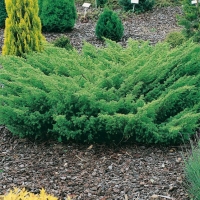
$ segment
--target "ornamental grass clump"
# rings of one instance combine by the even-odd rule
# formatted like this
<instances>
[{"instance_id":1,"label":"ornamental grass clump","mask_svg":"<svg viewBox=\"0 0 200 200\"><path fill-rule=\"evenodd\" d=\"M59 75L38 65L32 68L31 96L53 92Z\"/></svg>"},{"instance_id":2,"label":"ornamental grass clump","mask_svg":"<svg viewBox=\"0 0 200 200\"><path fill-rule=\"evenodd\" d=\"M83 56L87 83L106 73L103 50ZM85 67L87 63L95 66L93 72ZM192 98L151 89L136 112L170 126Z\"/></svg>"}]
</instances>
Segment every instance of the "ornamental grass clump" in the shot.
<instances>
[{"instance_id":1,"label":"ornamental grass clump","mask_svg":"<svg viewBox=\"0 0 200 200\"><path fill-rule=\"evenodd\" d=\"M6 19L5 28L4 34L5 38L3 47L2 52L3 55L9 55L22 56L27 53L34 51L40 52L43 48L43 43L42 45L43 37L41 31L41 24L40 19L38 16L38 4L37 0L8 0L4 2L6 3L6 9L8 16Z\"/></svg>"},{"instance_id":2,"label":"ornamental grass clump","mask_svg":"<svg viewBox=\"0 0 200 200\"><path fill-rule=\"evenodd\" d=\"M95 30L95 35L96 33L97 38L102 39L105 37L106 38L110 39L114 41L120 41L121 37L122 38L124 30L124 28L121 20L116 13L111 10L107 8L106 8L100 16L97 22Z\"/></svg>"}]
</instances>

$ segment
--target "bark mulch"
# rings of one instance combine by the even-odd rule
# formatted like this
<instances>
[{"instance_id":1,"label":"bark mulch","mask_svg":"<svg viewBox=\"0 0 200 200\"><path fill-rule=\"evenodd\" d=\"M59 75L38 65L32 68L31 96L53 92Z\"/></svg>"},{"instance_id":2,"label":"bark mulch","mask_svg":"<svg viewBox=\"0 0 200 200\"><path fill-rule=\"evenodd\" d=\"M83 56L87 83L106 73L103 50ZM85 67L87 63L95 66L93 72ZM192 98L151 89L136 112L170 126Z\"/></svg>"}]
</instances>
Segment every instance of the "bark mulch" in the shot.
<instances>
[{"instance_id":1,"label":"bark mulch","mask_svg":"<svg viewBox=\"0 0 200 200\"><path fill-rule=\"evenodd\" d=\"M91 145L70 143L66 144L58 143L51 141L40 143L35 143L25 139L20 139L13 135L2 125L0 128L0 193L5 194L10 189L14 187L24 188L34 193L38 193L41 188L45 188L47 192L65 200L68 194L72 199L89 200L124 200L170 199L183 200L189 199L184 186L184 162L182 156L183 151L181 146L171 147L148 147L131 144L115 146L100 145L96 144Z\"/></svg>"}]
</instances>

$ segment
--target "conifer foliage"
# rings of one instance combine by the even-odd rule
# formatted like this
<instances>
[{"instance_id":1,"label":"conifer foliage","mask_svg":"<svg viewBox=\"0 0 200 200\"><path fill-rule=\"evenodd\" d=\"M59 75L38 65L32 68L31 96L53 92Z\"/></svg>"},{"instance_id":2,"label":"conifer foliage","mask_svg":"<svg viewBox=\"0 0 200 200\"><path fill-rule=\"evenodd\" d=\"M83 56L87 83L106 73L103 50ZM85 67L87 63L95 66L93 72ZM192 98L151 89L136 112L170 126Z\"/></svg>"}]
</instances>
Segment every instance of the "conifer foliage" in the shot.
<instances>
[{"instance_id":1,"label":"conifer foliage","mask_svg":"<svg viewBox=\"0 0 200 200\"><path fill-rule=\"evenodd\" d=\"M6 9L5 8L5 4L4 0L0 0L0 27L4 27L5 25L5 20L7 16Z\"/></svg>"},{"instance_id":2,"label":"conifer foliage","mask_svg":"<svg viewBox=\"0 0 200 200\"><path fill-rule=\"evenodd\" d=\"M40 17L42 22L42 27L43 31L48 32L63 32L65 31L73 28L77 17L77 13L74 0L43 0Z\"/></svg>"},{"instance_id":3,"label":"conifer foliage","mask_svg":"<svg viewBox=\"0 0 200 200\"><path fill-rule=\"evenodd\" d=\"M139 13L141 13L152 9L155 3L155 0L139 0L139 3L137 4L135 4L134 12ZM128 11L133 9L133 3L131 3L131 0L118 0L120 6L121 5L125 11Z\"/></svg>"},{"instance_id":4,"label":"conifer foliage","mask_svg":"<svg viewBox=\"0 0 200 200\"><path fill-rule=\"evenodd\" d=\"M97 22L96 28L95 30L96 36L100 39L102 39L104 37L110 39L114 41L118 41L122 38L124 30L124 28L122 22L116 13L111 10L107 8L106 8L100 16L98 21Z\"/></svg>"},{"instance_id":5,"label":"conifer foliage","mask_svg":"<svg viewBox=\"0 0 200 200\"><path fill-rule=\"evenodd\" d=\"M184 35L188 38L193 37L194 39L194 41L199 42L200 40L200 9L199 2L197 5L191 4L191 0L184 0L183 3L183 15L179 16L178 19L178 23L184 27L183 32Z\"/></svg>"},{"instance_id":6,"label":"conifer foliage","mask_svg":"<svg viewBox=\"0 0 200 200\"><path fill-rule=\"evenodd\" d=\"M43 37L41 31L41 24L40 20L38 16L38 1L36 0L6 0L6 8L8 16L6 20L4 36L5 36L4 46L3 47L2 54L5 55L11 55L22 56L26 53L28 53L32 51L41 51L43 47L42 48L42 43Z\"/></svg>"}]
</instances>

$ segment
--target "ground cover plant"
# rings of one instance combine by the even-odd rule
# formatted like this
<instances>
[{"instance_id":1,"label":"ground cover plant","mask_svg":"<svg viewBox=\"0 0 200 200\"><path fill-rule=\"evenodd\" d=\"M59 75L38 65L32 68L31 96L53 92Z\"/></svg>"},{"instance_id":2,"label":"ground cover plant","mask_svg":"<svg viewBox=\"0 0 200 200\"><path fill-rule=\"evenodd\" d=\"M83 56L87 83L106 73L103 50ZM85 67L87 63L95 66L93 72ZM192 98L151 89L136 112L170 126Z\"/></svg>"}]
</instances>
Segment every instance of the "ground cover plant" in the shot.
<instances>
[{"instance_id":1,"label":"ground cover plant","mask_svg":"<svg viewBox=\"0 0 200 200\"><path fill-rule=\"evenodd\" d=\"M182 141L180 132L186 140L199 127L200 111L200 96L199 89L200 79L199 56L200 46L189 42L172 50L168 44L162 43L152 46L145 42L141 42L129 40L127 48L123 48L118 44L107 40L107 48L99 49L86 43L80 55L76 50L71 51L47 45L44 52L27 55L26 59L12 56L0 56L0 63L2 67L0 77L2 87L0 91L0 124L5 124L12 133L21 137L38 138L42 139L51 138L62 140L73 139L77 141L98 142L127 140L150 144L160 143L165 144L176 144Z\"/></svg>"}]
</instances>

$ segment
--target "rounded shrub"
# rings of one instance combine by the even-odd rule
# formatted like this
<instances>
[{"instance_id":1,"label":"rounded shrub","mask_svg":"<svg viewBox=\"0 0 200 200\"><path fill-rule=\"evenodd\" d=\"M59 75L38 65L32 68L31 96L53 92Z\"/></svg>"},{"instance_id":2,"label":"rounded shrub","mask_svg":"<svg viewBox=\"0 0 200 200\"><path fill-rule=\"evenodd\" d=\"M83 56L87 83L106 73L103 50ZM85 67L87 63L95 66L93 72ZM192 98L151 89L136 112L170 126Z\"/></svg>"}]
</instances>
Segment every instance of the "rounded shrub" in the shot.
<instances>
[{"instance_id":1,"label":"rounded shrub","mask_svg":"<svg viewBox=\"0 0 200 200\"><path fill-rule=\"evenodd\" d=\"M103 37L110 39L114 41L118 41L122 38L124 30L124 28L121 20L116 13L111 10L107 8L106 8L100 16L97 22L95 30L95 35L96 33L97 38L102 39L103 39Z\"/></svg>"},{"instance_id":2,"label":"rounded shrub","mask_svg":"<svg viewBox=\"0 0 200 200\"><path fill-rule=\"evenodd\" d=\"M42 22L42 30L45 32L64 32L64 31L72 29L74 27L77 16L77 13L74 0L43 0L41 13L40 17Z\"/></svg>"},{"instance_id":3,"label":"rounded shrub","mask_svg":"<svg viewBox=\"0 0 200 200\"><path fill-rule=\"evenodd\" d=\"M165 40L168 44L169 43L172 48L173 48L182 44L186 39L182 33L180 32L172 32L168 34Z\"/></svg>"},{"instance_id":4,"label":"rounded shrub","mask_svg":"<svg viewBox=\"0 0 200 200\"><path fill-rule=\"evenodd\" d=\"M141 13L152 9L155 3L155 0L139 0L139 2L140 3L136 4L135 5L134 11L137 13ZM118 0L120 6L122 6L125 11L128 11L133 9L133 3L132 5L131 0Z\"/></svg>"},{"instance_id":5,"label":"rounded shrub","mask_svg":"<svg viewBox=\"0 0 200 200\"><path fill-rule=\"evenodd\" d=\"M3 28L5 27L5 21L7 16L6 7L5 9L5 4L4 0L0 0L0 27L4 27Z\"/></svg>"},{"instance_id":6,"label":"rounded shrub","mask_svg":"<svg viewBox=\"0 0 200 200\"><path fill-rule=\"evenodd\" d=\"M67 36L63 35L58 38L53 42L54 46L62 48L65 48L67 50L72 50L73 48L74 47L70 44L70 40Z\"/></svg>"}]
</instances>

